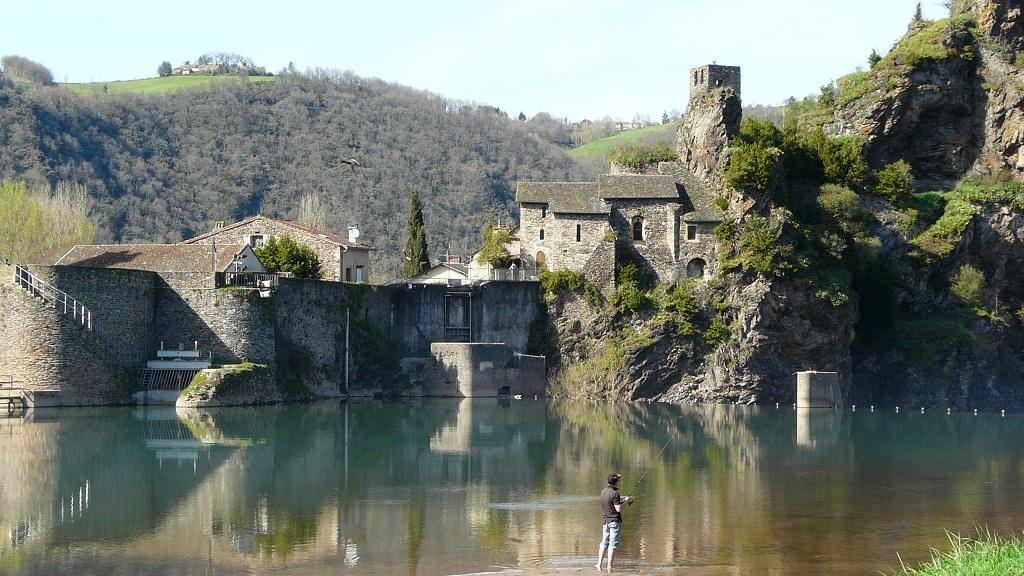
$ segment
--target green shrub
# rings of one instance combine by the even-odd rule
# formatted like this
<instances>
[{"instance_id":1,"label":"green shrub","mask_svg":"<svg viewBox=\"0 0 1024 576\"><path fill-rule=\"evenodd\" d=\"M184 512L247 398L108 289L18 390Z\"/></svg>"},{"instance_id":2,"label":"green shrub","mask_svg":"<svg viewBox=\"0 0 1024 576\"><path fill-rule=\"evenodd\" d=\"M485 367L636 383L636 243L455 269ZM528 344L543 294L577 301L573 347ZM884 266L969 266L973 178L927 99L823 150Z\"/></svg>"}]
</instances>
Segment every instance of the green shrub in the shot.
<instances>
[{"instance_id":1,"label":"green shrub","mask_svg":"<svg viewBox=\"0 0 1024 576\"><path fill-rule=\"evenodd\" d=\"M809 144L816 150L821 162L825 182L842 185L854 189L862 188L870 172L868 165L863 155L863 141L860 137L850 136L831 138L825 135L822 130L818 129L809 136Z\"/></svg>"},{"instance_id":2,"label":"green shrub","mask_svg":"<svg viewBox=\"0 0 1024 576\"><path fill-rule=\"evenodd\" d=\"M950 287L952 293L966 305L977 308L982 306L984 302L985 278L983 273L970 265L963 265L959 270L955 276Z\"/></svg>"},{"instance_id":3,"label":"green shrub","mask_svg":"<svg viewBox=\"0 0 1024 576\"><path fill-rule=\"evenodd\" d=\"M781 276L788 268L787 258L792 254L793 246L780 241L782 222L774 217L768 218L752 217L735 226L735 251L728 246L721 250L721 254L735 254L724 259L722 269L727 272L733 270L752 271L765 276ZM726 228L722 228L716 235L724 235Z\"/></svg>"},{"instance_id":4,"label":"green shrub","mask_svg":"<svg viewBox=\"0 0 1024 576\"><path fill-rule=\"evenodd\" d=\"M1024 68L1024 52L1019 52L1014 59L1013 64L1016 68Z\"/></svg>"},{"instance_id":5,"label":"green shrub","mask_svg":"<svg viewBox=\"0 0 1024 576\"><path fill-rule=\"evenodd\" d=\"M597 286L585 278L581 273L569 270L550 271L542 268L538 278L543 294L552 296L562 292L571 292L581 296L587 304L593 308L599 308L603 303L603 298Z\"/></svg>"},{"instance_id":6,"label":"green shrub","mask_svg":"<svg viewBox=\"0 0 1024 576\"><path fill-rule=\"evenodd\" d=\"M838 89L838 101L839 105L843 105L861 98L871 92L879 88L878 82L869 71L860 71L842 77L837 81ZM878 53L872 52L875 57Z\"/></svg>"},{"instance_id":7,"label":"green shrub","mask_svg":"<svg viewBox=\"0 0 1024 576\"><path fill-rule=\"evenodd\" d=\"M942 19L932 22L925 26L915 33L901 40L879 64L883 66L892 65L905 65L913 67L925 62L940 62L956 55L956 50L946 45L946 40L955 32L973 27L973 21L965 18L955 18L951 20Z\"/></svg>"},{"instance_id":8,"label":"green shrub","mask_svg":"<svg viewBox=\"0 0 1024 576\"><path fill-rule=\"evenodd\" d=\"M902 205L914 191L915 180L908 162L901 160L894 163L889 164L877 172L877 182L874 189L875 193L895 204Z\"/></svg>"},{"instance_id":9,"label":"green shrub","mask_svg":"<svg viewBox=\"0 0 1024 576\"><path fill-rule=\"evenodd\" d=\"M865 218L865 212L861 205L860 197L853 191L846 187L834 184L825 184L820 188L820 192L817 198L817 202L823 213L840 223L859 222Z\"/></svg>"},{"instance_id":10,"label":"green shrub","mask_svg":"<svg viewBox=\"0 0 1024 576\"><path fill-rule=\"evenodd\" d=\"M763 193L779 188L781 183L779 176L782 153L780 149L758 143L750 144L740 143L734 147L729 165L724 174L726 183L730 187L738 191Z\"/></svg>"},{"instance_id":11,"label":"green shrub","mask_svg":"<svg viewBox=\"0 0 1024 576\"><path fill-rule=\"evenodd\" d=\"M724 319L720 316L715 316L704 333L704 340L706 344L713 346L729 338L729 329Z\"/></svg>"},{"instance_id":12,"label":"green shrub","mask_svg":"<svg viewBox=\"0 0 1024 576\"><path fill-rule=\"evenodd\" d=\"M510 261L510 254L507 248L511 241L511 232L506 228L500 228L495 226L493 222L489 220L482 231L482 243L480 248L478 257L480 262L496 268L508 268Z\"/></svg>"},{"instance_id":13,"label":"green shrub","mask_svg":"<svg viewBox=\"0 0 1024 576\"><path fill-rule=\"evenodd\" d=\"M953 252L963 232L971 222L975 214L975 206L959 197L954 196L947 201L943 215L910 243L929 256L944 257Z\"/></svg>"},{"instance_id":14,"label":"green shrub","mask_svg":"<svg viewBox=\"0 0 1024 576\"><path fill-rule=\"evenodd\" d=\"M630 313L636 313L651 308L652 302L649 293L641 288L642 277L638 266L632 262L628 262L620 269L618 277L618 286L611 299L612 306L619 314Z\"/></svg>"},{"instance_id":15,"label":"green shrub","mask_svg":"<svg viewBox=\"0 0 1024 576\"><path fill-rule=\"evenodd\" d=\"M678 159L677 153L664 142L659 142L653 145L633 143L627 144L612 151L609 156L609 160L613 163L629 167L634 170L641 171L648 166L660 162L670 162Z\"/></svg>"},{"instance_id":16,"label":"green shrub","mask_svg":"<svg viewBox=\"0 0 1024 576\"><path fill-rule=\"evenodd\" d=\"M699 312L699 308L694 291L694 283L690 281L679 282L668 294L664 302L664 309L671 314L683 335L692 335L694 331L693 321Z\"/></svg>"}]
</instances>

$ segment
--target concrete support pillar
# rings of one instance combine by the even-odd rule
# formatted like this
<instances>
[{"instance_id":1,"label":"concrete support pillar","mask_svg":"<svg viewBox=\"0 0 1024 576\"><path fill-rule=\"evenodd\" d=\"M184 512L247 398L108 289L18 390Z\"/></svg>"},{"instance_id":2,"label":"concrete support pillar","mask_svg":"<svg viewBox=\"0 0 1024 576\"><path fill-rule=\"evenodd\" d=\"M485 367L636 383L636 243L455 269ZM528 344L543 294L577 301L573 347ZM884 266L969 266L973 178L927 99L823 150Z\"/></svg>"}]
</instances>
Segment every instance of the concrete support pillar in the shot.
<instances>
[{"instance_id":1,"label":"concrete support pillar","mask_svg":"<svg viewBox=\"0 0 1024 576\"><path fill-rule=\"evenodd\" d=\"M833 372L802 371L797 373L796 408L835 408L842 405L842 397L840 391L838 372Z\"/></svg>"}]
</instances>

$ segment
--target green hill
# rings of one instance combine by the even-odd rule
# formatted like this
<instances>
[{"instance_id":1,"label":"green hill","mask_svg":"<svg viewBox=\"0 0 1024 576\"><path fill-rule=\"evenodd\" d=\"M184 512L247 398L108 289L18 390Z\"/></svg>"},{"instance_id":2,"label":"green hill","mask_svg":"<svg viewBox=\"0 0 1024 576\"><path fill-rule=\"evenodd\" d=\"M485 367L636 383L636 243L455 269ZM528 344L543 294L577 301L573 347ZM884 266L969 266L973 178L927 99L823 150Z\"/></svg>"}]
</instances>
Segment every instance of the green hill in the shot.
<instances>
[{"instance_id":1,"label":"green hill","mask_svg":"<svg viewBox=\"0 0 1024 576\"><path fill-rule=\"evenodd\" d=\"M653 144L664 141L674 148L675 132L676 127L675 123L670 123L625 131L597 140L571 150L567 153L582 166L595 175L607 169L608 155L610 151L623 145L632 143Z\"/></svg>"},{"instance_id":2,"label":"green hill","mask_svg":"<svg viewBox=\"0 0 1024 576\"><path fill-rule=\"evenodd\" d=\"M207 87L217 83L242 80L240 76L230 75L193 75L189 76L170 76L159 78L104 82L58 84L79 95L95 94L100 93L115 94L132 93L142 95L166 95L186 88ZM246 81L255 83L260 82L272 82L276 78L272 76L249 76Z\"/></svg>"}]
</instances>

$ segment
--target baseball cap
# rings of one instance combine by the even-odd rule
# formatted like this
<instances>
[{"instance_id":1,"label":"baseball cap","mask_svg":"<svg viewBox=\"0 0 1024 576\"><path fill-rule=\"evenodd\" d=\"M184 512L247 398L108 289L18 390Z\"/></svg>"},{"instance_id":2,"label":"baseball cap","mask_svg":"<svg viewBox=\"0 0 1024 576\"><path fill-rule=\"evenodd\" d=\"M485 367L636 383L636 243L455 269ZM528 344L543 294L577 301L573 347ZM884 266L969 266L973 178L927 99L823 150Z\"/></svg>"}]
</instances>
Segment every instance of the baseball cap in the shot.
<instances>
[{"instance_id":1,"label":"baseball cap","mask_svg":"<svg viewBox=\"0 0 1024 576\"><path fill-rule=\"evenodd\" d=\"M617 473L613 473L608 476L607 480L608 484L613 484L617 482L621 477L621 475Z\"/></svg>"}]
</instances>

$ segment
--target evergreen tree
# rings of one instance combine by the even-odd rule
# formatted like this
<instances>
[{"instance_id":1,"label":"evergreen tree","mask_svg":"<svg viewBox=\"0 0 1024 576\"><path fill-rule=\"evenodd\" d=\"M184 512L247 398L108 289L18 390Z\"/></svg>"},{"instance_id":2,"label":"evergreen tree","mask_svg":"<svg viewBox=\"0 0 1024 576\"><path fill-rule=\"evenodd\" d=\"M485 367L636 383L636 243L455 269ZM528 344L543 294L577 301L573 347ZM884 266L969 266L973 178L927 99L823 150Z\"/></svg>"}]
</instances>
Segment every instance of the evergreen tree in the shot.
<instances>
[{"instance_id":1,"label":"evergreen tree","mask_svg":"<svg viewBox=\"0 0 1024 576\"><path fill-rule=\"evenodd\" d=\"M318 256L308 245L298 243L289 236L285 235L278 238L271 237L264 246L255 248L254 251L262 264L270 272L291 272L295 278L305 278L320 279L322 275L322 266Z\"/></svg>"},{"instance_id":2,"label":"evergreen tree","mask_svg":"<svg viewBox=\"0 0 1024 576\"><path fill-rule=\"evenodd\" d=\"M427 270L430 266L425 235L425 227L423 219L422 208L418 193L414 189L411 194L410 210L407 228L407 237L402 267L403 275L408 278L416 276Z\"/></svg>"},{"instance_id":3,"label":"evergreen tree","mask_svg":"<svg viewBox=\"0 0 1024 576\"><path fill-rule=\"evenodd\" d=\"M518 116L518 120L521 121L526 121L526 115L521 111Z\"/></svg>"},{"instance_id":4,"label":"evergreen tree","mask_svg":"<svg viewBox=\"0 0 1024 576\"><path fill-rule=\"evenodd\" d=\"M882 60L882 56L878 54L876 50L872 49L871 53L868 58L869 67L872 69Z\"/></svg>"},{"instance_id":5,"label":"evergreen tree","mask_svg":"<svg viewBox=\"0 0 1024 576\"><path fill-rule=\"evenodd\" d=\"M170 76L172 72L172 67L169 61L163 61L159 66L157 71L159 77L165 77Z\"/></svg>"},{"instance_id":6,"label":"evergreen tree","mask_svg":"<svg viewBox=\"0 0 1024 576\"><path fill-rule=\"evenodd\" d=\"M665 112L664 110L661 122L663 125L668 124L669 124L671 120L666 110Z\"/></svg>"},{"instance_id":7,"label":"evergreen tree","mask_svg":"<svg viewBox=\"0 0 1024 576\"><path fill-rule=\"evenodd\" d=\"M923 21L923 15L922 11L921 2L917 3L913 19L914 22L919 22Z\"/></svg>"}]
</instances>

